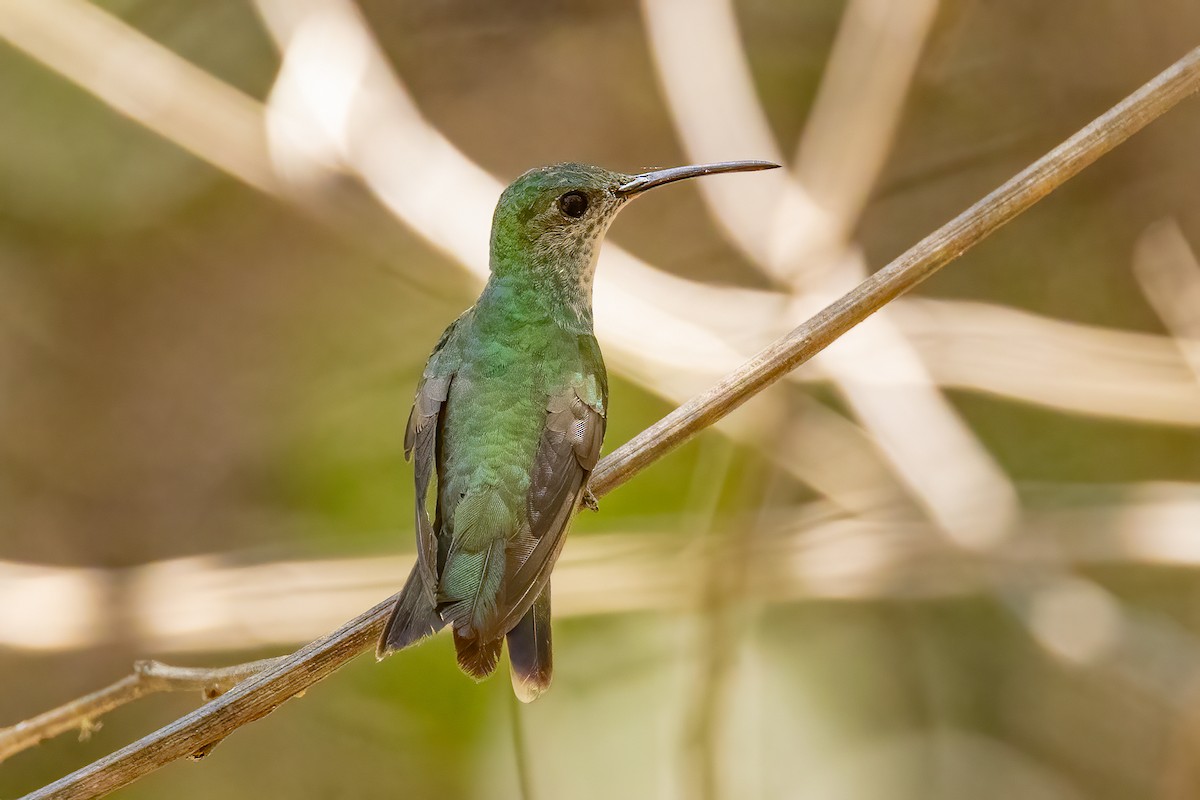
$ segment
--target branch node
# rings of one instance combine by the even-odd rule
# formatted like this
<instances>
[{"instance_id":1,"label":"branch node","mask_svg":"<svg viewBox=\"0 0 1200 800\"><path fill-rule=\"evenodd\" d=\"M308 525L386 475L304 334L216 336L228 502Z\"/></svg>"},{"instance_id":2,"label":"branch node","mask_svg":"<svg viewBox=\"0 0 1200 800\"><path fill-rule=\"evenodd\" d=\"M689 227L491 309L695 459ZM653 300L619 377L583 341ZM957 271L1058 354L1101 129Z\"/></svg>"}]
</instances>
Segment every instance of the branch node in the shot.
<instances>
[{"instance_id":1,"label":"branch node","mask_svg":"<svg viewBox=\"0 0 1200 800\"><path fill-rule=\"evenodd\" d=\"M197 762L209 755L226 737L222 737L200 747L195 750L187 756L188 761Z\"/></svg>"}]
</instances>

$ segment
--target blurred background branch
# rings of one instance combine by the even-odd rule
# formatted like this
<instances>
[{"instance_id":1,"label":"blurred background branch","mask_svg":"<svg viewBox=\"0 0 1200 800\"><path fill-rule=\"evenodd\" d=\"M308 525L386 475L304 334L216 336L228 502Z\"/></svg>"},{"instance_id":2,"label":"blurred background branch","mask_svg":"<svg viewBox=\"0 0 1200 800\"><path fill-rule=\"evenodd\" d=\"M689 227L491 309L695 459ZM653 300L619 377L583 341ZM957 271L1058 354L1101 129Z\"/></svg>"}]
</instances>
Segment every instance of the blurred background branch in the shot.
<instances>
[{"instance_id":1,"label":"blurred background branch","mask_svg":"<svg viewBox=\"0 0 1200 800\"><path fill-rule=\"evenodd\" d=\"M917 60L933 20L936 1L900 5L881 0L857 0L848 5L795 159L796 167L774 179L780 185L774 197L760 193L753 199L705 188L700 191L722 227L759 268L793 291L787 314L809 314L867 276L863 255L847 241L887 154ZM882 314L860 329L852 339L817 359L817 367L832 380L878 448L878 454L952 538L965 544L987 545L1005 533L1015 513L1015 494L1005 478L931 382L926 369L901 333ZM690 3L645 1L642 5L669 103L690 159L701 163L719 152L767 152L782 161L750 79L730 0ZM720 125L720 117L732 112L740 124ZM953 473L936 469L939 463L956 463ZM726 96L714 99L710 86L722 87Z\"/></svg>"},{"instance_id":2,"label":"blurred background branch","mask_svg":"<svg viewBox=\"0 0 1200 800\"><path fill-rule=\"evenodd\" d=\"M79 730L82 740L100 727L99 717L152 693L188 691L199 692L205 700L211 700L246 678L272 665L278 659L267 659L249 663L219 668L195 668L177 667L150 660L136 662L130 675L105 688L13 726L0 729L0 762L45 740L72 730Z\"/></svg>"},{"instance_id":3,"label":"blurred background branch","mask_svg":"<svg viewBox=\"0 0 1200 800\"><path fill-rule=\"evenodd\" d=\"M262 170L273 171L260 141L267 128L263 107L180 59L84 0L8 0L12 8L0 21L1 36L148 127L257 188L272 192L287 184L277 177L263 182L256 177ZM764 335L778 335L795 315L773 322L786 307L762 292L719 290L657 272L625 256L619 247L606 248L606 269L597 275L598 325L620 368L634 378L661 382L669 399L682 400L710 379L735 366L745 344L762 346ZM486 272L486 218L502 184L483 175L424 123L396 83L384 87L386 99L407 104L408 111L396 111L413 129L388 129L373 123L360 125L386 141L406 141L406 148L394 148L391 157L425 171L430 163L444 165L446 172L406 174L403 185L412 187L409 201L424 217L412 217L393 204L391 210L448 251L480 281ZM979 372L992 374L987 392L1085 413L1120 413L1120 408L1097 412L1083 399L1073 401L1044 388L1041 382L1014 377L1007 362L998 368L988 350L973 353ZM1123 353L1124 368L1169 361L1153 353L1153 338L1112 331L1114 338L1102 336L1108 332L1050 319L1038 335L1043 349L1051 352L1071 345L1072 331L1089 334L1104 358L1106 340L1145 341L1145 346ZM156 128L160 115L145 112L163 104L139 76L164 74L179 76L163 82L195 101L178 105L170 127ZM357 15L337 0L310 0L310 5L287 3L281 10L263 5L268 21L275 12L296 21L313 5L360 35ZM694 325L721 324L727 316L712 313L718 308L738 314L737 350ZM670 304L670 312L689 312L695 319L676 336L668 333L672 325L646 306L659 302ZM1002 327L1015 316L997 319L975 334L986 339L975 346L1008 341L1020 331ZM49 36L52 32L77 30L83 38L104 43L102 48L74 48ZM1096 372L1112 375L1114 384L1143 384L1124 379L1121 364L1099 363ZM961 367L948 366L948 385L977 387L978 376L970 381L958 377ZM675 390L668 380L656 374L663 370L685 374L687 390ZM1128 413L1145 420L1145 398L1138 396L1128 402ZM938 336L940 348L954 348L959 337L953 328ZM1173 394L1169 379L1147 388L1146 395ZM936 301L948 307L940 322L951 326L956 302ZM109 60L104 53L136 50L137 58ZM433 187L454 186L453 196L447 194L440 207ZM985 309L973 304L960 313L965 323ZM1153 418L1177 424L1181 413L1165 411ZM612 284L613 301L601 312L599 300ZM460 206L468 198L479 207L465 213ZM121 87L126 94L110 97L110 86ZM191 138L210 143L208 147L190 146ZM748 333L765 321L767 325L756 336ZM280 125L287 125L290 117L280 110ZM770 191L754 190L772 204ZM1046 371L1057 372L1062 364L1050 363ZM220 130L221 136L209 138L208 129ZM342 97L342 104L351 109L353 99ZM232 160L217 157L217 153L239 156ZM1196 407L1188 396L1181 405ZM253 131L233 137L229 131ZM924 325L925 336L937 335ZM655 354L674 353L670 360ZM390 191L401 192L401 181ZM475 221L470 229L461 220ZM904 300L897 309L916 301Z\"/></svg>"},{"instance_id":4,"label":"blurred background branch","mask_svg":"<svg viewBox=\"0 0 1200 800\"><path fill-rule=\"evenodd\" d=\"M0 36L17 48L90 91L107 104L179 146L263 192L277 192L280 186L270 163L260 107L253 99L186 61L164 46L136 33L114 16L86 0L6 0L0 18Z\"/></svg>"}]
</instances>

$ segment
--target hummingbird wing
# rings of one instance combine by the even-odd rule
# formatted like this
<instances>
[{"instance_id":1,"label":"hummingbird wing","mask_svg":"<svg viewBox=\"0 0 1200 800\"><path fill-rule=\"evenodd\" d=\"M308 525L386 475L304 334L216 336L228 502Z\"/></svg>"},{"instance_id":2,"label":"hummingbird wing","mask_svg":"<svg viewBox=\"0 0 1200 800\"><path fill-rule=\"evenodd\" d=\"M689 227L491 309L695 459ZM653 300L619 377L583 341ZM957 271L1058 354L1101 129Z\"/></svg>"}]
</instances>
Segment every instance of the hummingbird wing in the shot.
<instances>
[{"instance_id":1,"label":"hummingbird wing","mask_svg":"<svg viewBox=\"0 0 1200 800\"><path fill-rule=\"evenodd\" d=\"M429 519L426 500L432 475L438 460L438 439L450 386L462 359L454 333L469 311L449 325L435 346L427 362L406 427L404 446L405 457L414 461L415 511L415 527L417 534L417 562L404 587L377 646L377 658L408 646L433 633L444 624L436 610L437 568L438 544L434 526Z\"/></svg>"},{"instance_id":2,"label":"hummingbird wing","mask_svg":"<svg viewBox=\"0 0 1200 800\"><path fill-rule=\"evenodd\" d=\"M587 336L589 346L584 351L587 369L569 389L549 398L544 428L531 471L531 485L526 497L524 524L507 548L505 585L506 613L498 629L507 633L513 688L521 701L530 703L549 687L552 677L550 573L564 543L566 531L586 488L588 477L598 461L606 425L607 384L603 364L594 339Z\"/></svg>"},{"instance_id":3,"label":"hummingbird wing","mask_svg":"<svg viewBox=\"0 0 1200 800\"><path fill-rule=\"evenodd\" d=\"M593 336L581 337L581 354L584 360L584 370L570 386L549 398L543 431L530 472L531 481L525 504L525 523L509 545L505 580L507 612L501 625L502 631L510 631L527 611L549 580L550 573L564 542L564 535L586 487L588 477L598 461L606 426L607 382L603 363Z\"/></svg>"},{"instance_id":4,"label":"hummingbird wing","mask_svg":"<svg viewBox=\"0 0 1200 800\"><path fill-rule=\"evenodd\" d=\"M419 387L406 429L405 442L405 456L414 462L415 514L415 527L417 534L418 552L417 567L424 591L432 603L436 591L437 541L434 529L429 517L426 499L437 455L437 442L442 410L448 395L453 373L449 374L426 376Z\"/></svg>"},{"instance_id":5,"label":"hummingbird wing","mask_svg":"<svg viewBox=\"0 0 1200 800\"><path fill-rule=\"evenodd\" d=\"M406 459L412 458L414 466L415 510L418 551L418 567L424 589L430 602L434 601L438 585L437 568L438 545L435 528L429 518L426 500L433 471L439 456L439 444L442 415L452 381L461 363L461 356L455 334L463 321L472 312L468 310L448 326L436 344L426 364L407 423L404 444Z\"/></svg>"}]
</instances>

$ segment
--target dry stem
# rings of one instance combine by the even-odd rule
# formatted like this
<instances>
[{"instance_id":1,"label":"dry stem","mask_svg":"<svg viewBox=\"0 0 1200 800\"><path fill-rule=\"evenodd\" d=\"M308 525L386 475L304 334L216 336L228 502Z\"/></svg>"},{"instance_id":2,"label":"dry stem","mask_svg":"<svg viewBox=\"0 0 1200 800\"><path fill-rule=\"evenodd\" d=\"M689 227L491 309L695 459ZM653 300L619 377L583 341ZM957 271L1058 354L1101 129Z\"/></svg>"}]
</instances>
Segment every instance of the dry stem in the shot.
<instances>
[{"instance_id":1,"label":"dry stem","mask_svg":"<svg viewBox=\"0 0 1200 800\"><path fill-rule=\"evenodd\" d=\"M822 349L891 300L913 288L1200 87L1200 47L1196 49L1058 147L815 316L756 355L753 359L604 459L593 476L592 488L597 497L611 491L656 459L710 425ZM27 796L26 800L95 798L126 785L172 761L202 751L240 727L263 716L333 672L371 646L379 634L392 602L390 598L184 717L109 756Z\"/></svg>"},{"instance_id":2,"label":"dry stem","mask_svg":"<svg viewBox=\"0 0 1200 800\"><path fill-rule=\"evenodd\" d=\"M231 666L215 668L194 668L173 666L150 660L136 662L130 675L104 688L12 726L0 729L0 763L17 753L70 730L78 728L83 736L98 727L97 719L110 711L152 693L183 691L200 691L205 700L211 700L226 692L238 683L276 663L281 658L273 658Z\"/></svg>"}]
</instances>

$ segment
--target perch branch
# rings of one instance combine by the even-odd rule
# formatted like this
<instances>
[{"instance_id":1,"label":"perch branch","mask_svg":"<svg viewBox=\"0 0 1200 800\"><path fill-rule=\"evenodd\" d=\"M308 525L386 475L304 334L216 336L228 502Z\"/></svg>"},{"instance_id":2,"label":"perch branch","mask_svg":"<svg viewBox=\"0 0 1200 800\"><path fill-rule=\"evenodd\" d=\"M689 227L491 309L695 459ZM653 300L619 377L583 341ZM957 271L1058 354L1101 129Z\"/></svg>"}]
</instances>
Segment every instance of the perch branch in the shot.
<instances>
[{"instance_id":1,"label":"perch branch","mask_svg":"<svg viewBox=\"0 0 1200 800\"><path fill-rule=\"evenodd\" d=\"M77 729L84 735L95 728L97 719L110 711L152 693L186 691L200 691L206 701L220 696L241 681L272 665L280 659L274 658L217 668L194 668L173 666L150 660L136 662L130 675L106 687L15 725L0 729L0 763L17 753L70 730Z\"/></svg>"},{"instance_id":2,"label":"perch branch","mask_svg":"<svg viewBox=\"0 0 1200 800\"><path fill-rule=\"evenodd\" d=\"M816 353L891 300L908 291L1192 93L1200 89L1200 48L1196 48L1105 114L815 316L756 355L751 361L623 446L601 462L593 477L593 492L600 496L622 484L638 471L725 415ZM260 718L330 674L370 647L378 636L395 598L388 598L323 638L316 640L200 708L136 742L29 795L24 800L80 800L98 797L128 784L174 760L202 752L243 725Z\"/></svg>"}]
</instances>

